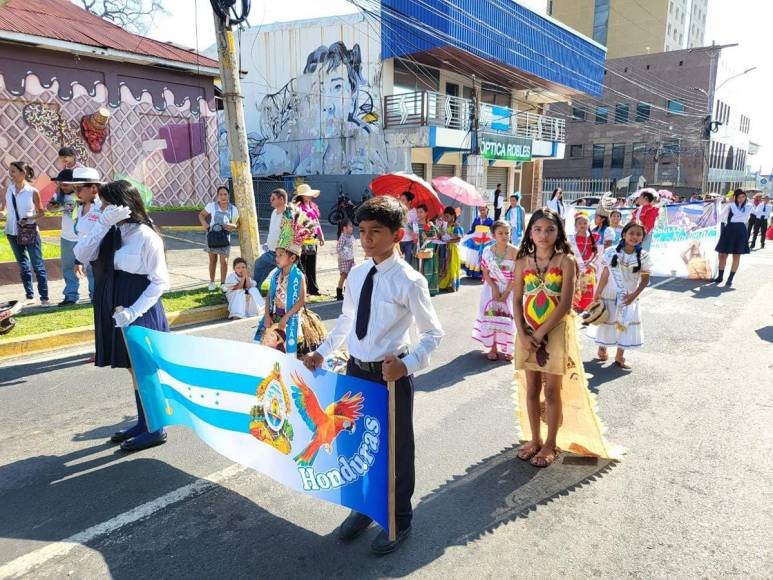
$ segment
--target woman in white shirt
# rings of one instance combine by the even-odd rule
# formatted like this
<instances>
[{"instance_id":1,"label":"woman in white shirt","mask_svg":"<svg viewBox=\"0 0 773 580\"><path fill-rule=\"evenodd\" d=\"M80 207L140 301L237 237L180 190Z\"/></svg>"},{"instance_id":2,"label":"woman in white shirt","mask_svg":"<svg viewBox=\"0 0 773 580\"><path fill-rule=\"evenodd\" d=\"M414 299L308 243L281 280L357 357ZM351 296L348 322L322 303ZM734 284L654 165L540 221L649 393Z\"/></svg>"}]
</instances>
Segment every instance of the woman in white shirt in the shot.
<instances>
[{"instance_id":1,"label":"woman in white shirt","mask_svg":"<svg viewBox=\"0 0 773 580\"><path fill-rule=\"evenodd\" d=\"M230 192L224 185L217 189L215 200L207 204L201 211L199 215L199 220L203 228L207 233L205 239L206 245L204 251L208 253L210 282L208 290L213 291L218 287L214 282L218 259L220 266L220 286L222 290L226 291L226 278L231 244L230 233L238 229L239 212L235 206L230 203ZM214 242L210 235L211 232L226 231L224 238L227 242L227 245L216 247L210 246L210 242Z\"/></svg>"},{"instance_id":2,"label":"woman in white shirt","mask_svg":"<svg viewBox=\"0 0 773 580\"><path fill-rule=\"evenodd\" d=\"M747 204L747 195L741 188L735 190L732 202L725 204L721 211L720 219L722 224L720 237L715 249L719 254L719 273L714 282L718 284L722 282L728 255L733 255L731 271L725 286L728 287L732 286L733 279L740 263L741 255L750 253L747 225L753 208L751 204Z\"/></svg>"},{"instance_id":3,"label":"woman in white shirt","mask_svg":"<svg viewBox=\"0 0 773 580\"><path fill-rule=\"evenodd\" d=\"M27 301L34 300L32 280L32 270L35 274L41 306L50 306L48 292L47 273L42 256L42 243L38 230L32 243L22 245L20 237L20 227L25 225L36 228L36 218L43 215L43 208L39 192L29 183L34 177L34 170L22 161L14 161L9 164L9 176L11 180L4 199L0 200L0 213L5 209L6 215L5 232L18 265Z\"/></svg>"},{"instance_id":4,"label":"woman in white shirt","mask_svg":"<svg viewBox=\"0 0 773 580\"><path fill-rule=\"evenodd\" d=\"M562 220L565 220L566 216L565 207L563 201L563 192L561 188L555 188L552 193L550 200L548 202L548 207L556 213L557 213Z\"/></svg>"},{"instance_id":5,"label":"woman in white shirt","mask_svg":"<svg viewBox=\"0 0 773 580\"><path fill-rule=\"evenodd\" d=\"M76 257L80 263L91 263L94 272L95 288L93 300L96 344L95 364L99 367L128 368L134 381L138 421L134 427L115 433L110 441L120 442L123 450L134 451L158 445L167 441L163 428L149 433L121 329L130 325L135 325L167 332L169 328L160 296L169 288L169 277L165 259L163 242L147 214L138 190L126 181L117 181L101 186L99 194L103 207L102 214L85 239L79 240L75 248ZM119 305L123 310L114 312Z\"/></svg>"}]
</instances>

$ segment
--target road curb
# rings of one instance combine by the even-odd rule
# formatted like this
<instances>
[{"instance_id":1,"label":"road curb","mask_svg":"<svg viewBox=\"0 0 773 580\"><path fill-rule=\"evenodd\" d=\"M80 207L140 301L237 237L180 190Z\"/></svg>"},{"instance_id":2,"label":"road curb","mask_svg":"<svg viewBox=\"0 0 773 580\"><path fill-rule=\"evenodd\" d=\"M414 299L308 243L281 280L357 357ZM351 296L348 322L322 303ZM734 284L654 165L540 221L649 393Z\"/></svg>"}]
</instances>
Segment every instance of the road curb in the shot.
<instances>
[{"instance_id":1,"label":"road curb","mask_svg":"<svg viewBox=\"0 0 773 580\"><path fill-rule=\"evenodd\" d=\"M38 354L94 342L94 325L86 327L80 327L27 336L0 342L0 361L28 354ZM228 314L227 304L197 308L178 312L167 313L167 318L171 327L176 328L206 322L225 319Z\"/></svg>"}]
</instances>

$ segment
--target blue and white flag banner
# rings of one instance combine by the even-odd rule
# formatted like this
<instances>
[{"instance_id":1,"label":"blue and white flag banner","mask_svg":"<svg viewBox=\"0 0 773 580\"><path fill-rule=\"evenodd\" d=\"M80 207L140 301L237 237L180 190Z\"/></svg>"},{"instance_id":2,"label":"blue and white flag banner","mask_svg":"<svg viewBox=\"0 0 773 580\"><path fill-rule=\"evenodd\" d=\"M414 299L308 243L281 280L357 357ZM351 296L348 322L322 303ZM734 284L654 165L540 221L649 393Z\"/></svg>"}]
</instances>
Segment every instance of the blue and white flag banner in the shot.
<instances>
[{"instance_id":1,"label":"blue and white flag banner","mask_svg":"<svg viewBox=\"0 0 773 580\"><path fill-rule=\"evenodd\" d=\"M711 280L716 275L718 270L718 255L714 249L719 239L721 227L719 219L720 201L705 202L700 201L677 204L661 205L659 215L653 233L650 255L653 261L653 276ZM574 220L577 213L584 215L594 224L595 208L573 207L567 212L566 225L567 235L574 235ZM622 224L628 224L634 208L621 208Z\"/></svg>"},{"instance_id":2,"label":"blue and white flag banner","mask_svg":"<svg viewBox=\"0 0 773 580\"><path fill-rule=\"evenodd\" d=\"M186 425L211 447L229 459L260 472L297 491L347 507L368 515L385 529L389 530L388 389L382 385L325 371L310 372L296 358L266 347L254 344L160 332L130 325L125 335L150 430L173 425Z\"/></svg>"}]
</instances>

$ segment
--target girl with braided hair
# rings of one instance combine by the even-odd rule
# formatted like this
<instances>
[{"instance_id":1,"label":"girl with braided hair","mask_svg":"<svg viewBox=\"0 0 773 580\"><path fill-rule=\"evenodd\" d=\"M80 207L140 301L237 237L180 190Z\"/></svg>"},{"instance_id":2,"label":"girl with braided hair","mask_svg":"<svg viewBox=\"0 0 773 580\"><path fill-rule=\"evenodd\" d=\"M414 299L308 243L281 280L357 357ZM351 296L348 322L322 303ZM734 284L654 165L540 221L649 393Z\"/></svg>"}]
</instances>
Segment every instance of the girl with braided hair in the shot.
<instances>
[{"instance_id":1,"label":"girl with braided hair","mask_svg":"<svg viewBox=\"0 0 773 580\"><path fill-rule=\"evenodd\" d=\"M603 301L609 314L608 321L598 327L596 342L598 346L598 358L602 361L608 360L607 347L616 346L617 350L614 365L627 370L633 368L626 361L624 355L625 349L641 348L643 344L643 331L641 321L639 296L649 283L652 262L648 252L641 247L646 234L645 227L636 222L630 222L623 228L621 240L616 247L607 249L603 254L601 277L595 293L594 302Z\"/></svg>"}]
</instances>

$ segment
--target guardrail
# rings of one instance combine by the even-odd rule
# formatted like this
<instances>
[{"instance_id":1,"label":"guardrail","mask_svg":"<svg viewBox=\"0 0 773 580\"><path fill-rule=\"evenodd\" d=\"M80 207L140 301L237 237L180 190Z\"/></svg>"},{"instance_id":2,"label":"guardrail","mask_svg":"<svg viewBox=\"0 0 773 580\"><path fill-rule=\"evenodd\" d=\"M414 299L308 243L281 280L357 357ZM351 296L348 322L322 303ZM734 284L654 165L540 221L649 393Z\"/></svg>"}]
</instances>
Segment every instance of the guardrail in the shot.
<instances>
[{"instance_id":1,"label":"guardrail","mask_svg":"<svg viewBox=\"0 0 773 580\"><path fill-rule=\"evenodd\" d=\"M385 96L384 101L384 128L435 126L467 131L471 126L471 120L472 102L463 98L427 91Z\"/></svg>"}]
</instances>

